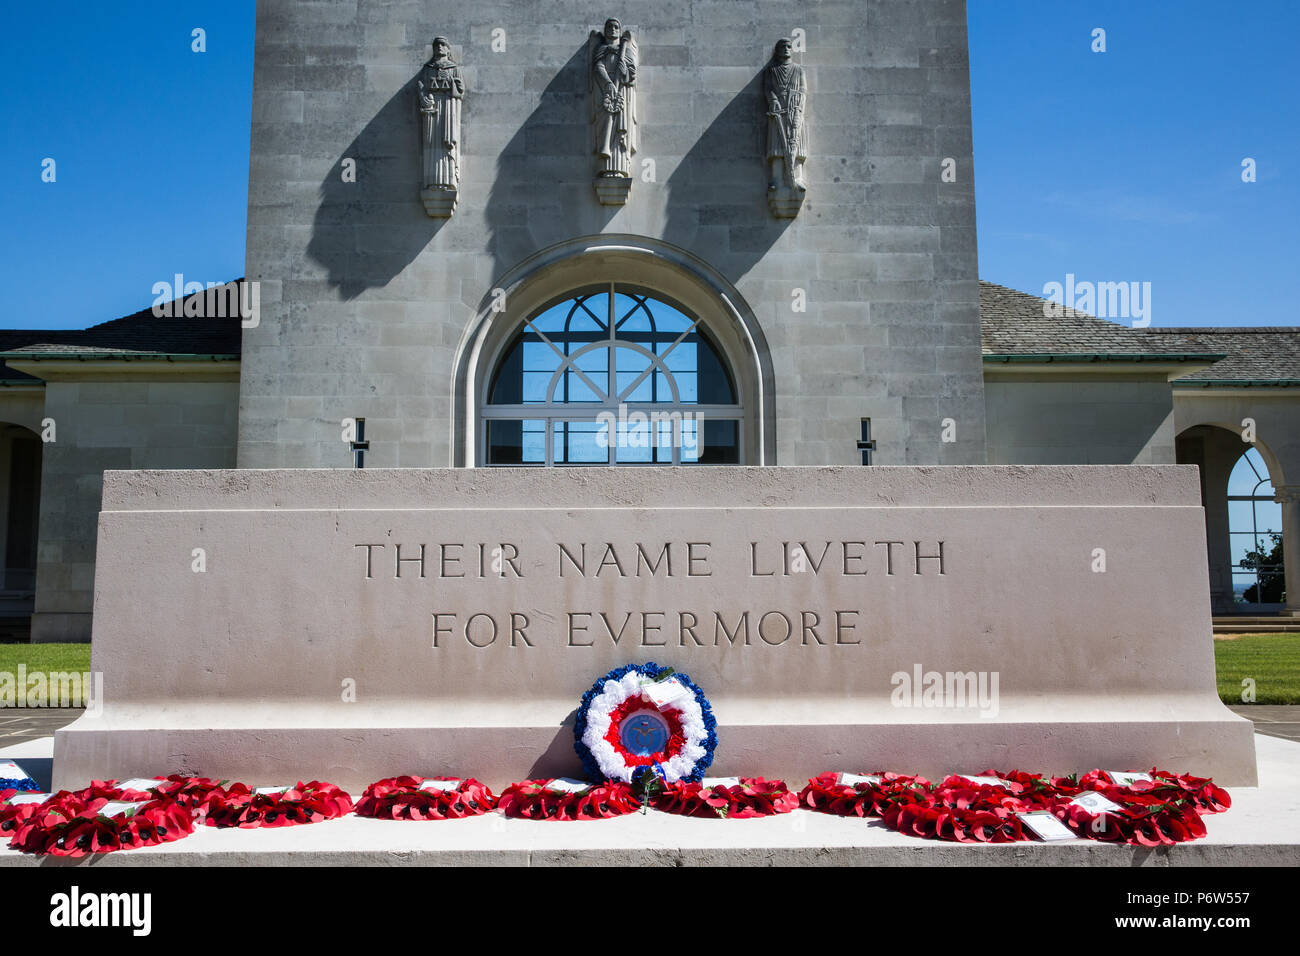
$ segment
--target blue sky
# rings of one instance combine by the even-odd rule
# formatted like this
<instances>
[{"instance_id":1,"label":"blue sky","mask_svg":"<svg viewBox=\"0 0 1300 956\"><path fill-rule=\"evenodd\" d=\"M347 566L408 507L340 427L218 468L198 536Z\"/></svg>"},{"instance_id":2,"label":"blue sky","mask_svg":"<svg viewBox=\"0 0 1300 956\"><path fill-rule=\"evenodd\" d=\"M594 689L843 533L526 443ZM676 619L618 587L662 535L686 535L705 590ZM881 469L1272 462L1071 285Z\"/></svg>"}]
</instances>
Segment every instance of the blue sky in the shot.
<instances>
[{"instance_id":1,"label":"blue sky","mask_svg":"<svg viewBox=\"0 0 1300 956\"><path fill-rule=\"evenodd\" d=\"M1153 325L1300 325L1289 286L1297 272L1300 193L1295 177L1300 145L1300 87L1292 55L1300 30L1300 4L1278 0L1251 3L969 0L980 272L983 278L1035 293L1072 272L1077 280L1151 282ZM53 1L7 7L0 59L5 150L0 151L0 268L8 303L0 328L80 328L149 306L153 283L180 271L190 280L225 280L243 274L254 5L250 0L106 3ZM1240 162L1248 156L1257 161L1257 182L1242 183ZM42 160L55 158L57 182L41 182ZM1092 30L1106 29L1106 53L1091 52ZM206 30L206 53L191 52L193 28Z\"/></svg>"}]
</instances>

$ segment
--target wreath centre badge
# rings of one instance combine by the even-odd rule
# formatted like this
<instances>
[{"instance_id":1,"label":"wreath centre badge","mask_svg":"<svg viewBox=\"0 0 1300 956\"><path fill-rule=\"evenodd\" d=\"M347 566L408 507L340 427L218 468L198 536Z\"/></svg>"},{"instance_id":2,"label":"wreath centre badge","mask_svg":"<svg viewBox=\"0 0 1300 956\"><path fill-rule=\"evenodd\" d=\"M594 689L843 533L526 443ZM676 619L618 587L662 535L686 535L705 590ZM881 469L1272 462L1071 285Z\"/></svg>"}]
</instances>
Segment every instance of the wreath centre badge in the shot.
<instances>
[{"instance_id":1,"label":"wreath centre badge","mask_svg":"<svg viewBox=\"0 0 1300 956\"><path fill-rule=\"evenodd\" d=\"M717 742L716 723L707 698L688 676L651 662L616 668L595 682L583 697L575 724L575 748L589 777L631 783L634 777L648 769L667 782L700 779L712 762Z\"/></svg>"}]
</instances>

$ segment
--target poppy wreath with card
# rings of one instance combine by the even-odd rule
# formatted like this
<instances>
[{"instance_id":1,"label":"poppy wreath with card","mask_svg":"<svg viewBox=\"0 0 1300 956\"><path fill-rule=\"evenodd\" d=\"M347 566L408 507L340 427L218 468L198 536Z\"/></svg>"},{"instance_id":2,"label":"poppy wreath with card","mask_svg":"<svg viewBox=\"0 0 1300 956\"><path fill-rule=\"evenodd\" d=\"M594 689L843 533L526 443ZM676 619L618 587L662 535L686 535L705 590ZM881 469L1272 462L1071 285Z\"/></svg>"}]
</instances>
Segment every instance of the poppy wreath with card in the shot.
<instances>
[{"instance_id":1,"label":"poppy wreath with card","mask_svg":"<svg viewBox=\"0 0 1300 956\"><path fill-rule=\"evenodd\" d=\"M171 774L162 780L157 790L159 795L172 800L196 812L201 819L206 810L204 809L209 796L215 792L224 792L223 787L230 781L180 774Z\"/></svg>"},{"instance_id":2,"label":"poppy wreath with card","mask_svg":"<svg viewBox=\"0 0 1300 956\"><path fill-rule=\"evenodd\" d=\"M252 789L241 783L235 783L226 788L213 789L196 807L207 826L249 828L290 826L317 822L339 817L353 810L352 798L335 784L313 781L308 783L299 782L293 787Z\"/></svg>"},{"instance_id":3,"label":"poppy wreath with card","mask_svg":"<svg viewBox=\"0 0 1300 956\"><path fill-rule=\"evenodd\" d=\"M962 809L970 808L983 809L1003 808L1015 812L1028 812L1050 808L1060 796L1051 781L1044 777L1017 770L1005 772L987 770L978 775L950 775L933 788L937 804Z\"/></svg>"},{"instance_id":4,"label":"poppy wreath with card","mask_svg":"<svg viewBox=\"0 0 1300 956\"><path fill-rule=\"evenodd\" d=\"M774 781L753 777L741 777L736 782L682 781L666 783L655 789L651 804L655 809L680 815L740 819L766 816L790 812L800 804L798 795L790 791L783 781Z\"/></svg>"},{"instance_id":5,"label":"poppy wreath with card","mask_svg":"<svg viewBox=\"0 0 1300 956\"><path fill-rule=\"evenodd\" d=\"M1095 790L1118 808L1112 810L1091 808L1077 801L1081 795L1063 796L1051 810L1056 817L1079 836L1094 840L1152 847L1185 842L1206 836L1204 821L1189 799L1183 796L1166 803L1156 796L1119 802L1110 798L1119 795Z\"/></svg>"},{"instance_id":6,"label":"poppy wreath with card","mask_svg":"<svg viewBox=\"0 0 1300 956\"><path fill-rule=\"evenodd\" d=\"M901 788L881 793L881 817L888 827L911 835L956 841L1002 843L1033 839L1033 833L1018 814L1048 811L1079 837L1102 841L1148 846L1171 845L1206 835L1198 806L1225 807L1231 803L1227 794L1207 779L1153 770L1149 775L1122 775L1123 782L1100 770L1078 777L1048 779L1020 771L987 771L976 775L951 775L933 787ZM835 793L823 784L820 793Z\"/></svg>"},{"instance_id":7,"label":"poppy wreath with card","mask_svg":"<svg viewBox=\"0 0 1300 956\"><path fill-rule=\"evenodd\" d=\"M1231 798L1227 791L1215 784L1212 779L1184 774L1177 774L1153 768L1149 773L1120 775L1118 781L1111 771L1093 770L1079 777L1055 778L1052 783L1060 792L1070 794L1089 791L1099 792L1116 801L1122 801L1130 797L1160 797L1162 803L1185 799L1201 813L1219 813L1231 807Z\"/></svg>"},{"instance_id":8,"label":"poppy wreath with card","mask_svg":"<svg viewBox=\"0 0 1300 956\"><path fill-rule=\"evenodd\" d=\"M145 801L108 801L100 799L82 800L74 794L65 792L53 796L24 818L14 831L10 846L22 852L44 855L75 857L157 845L181 839L193 832L193 818L189 809L165 798Z\"/></svg>"},{"instance_id":9,"label":"poppy wreath with card","mask_svg":"<svg viewBox=\"0 0 1300 956\"><path fill-rule=\"evenodd\" d=\"M0 789L0 840L8 841L21 823L37 812L42 805L50 799L51 794L16 790L12 788Z\"/></svg>"},{"instance_id":10,"label":"poppy wreath with card","mask_svg":"<svg viewBox=\"0 0 1300 956\"><path fill-rule=\"evenodd\" d=\"M66 790L58 791L54 796L61 798L71 797L84 803L90 803L96 800L105 801L122 799L122 789L113 781L93 780L85 787L70 791ZM147 799L149 795L144 795L139 799Z\"/></svg>"},{"instance_id":11,"label":"poppy wreath with card","mask_svg":"<svg viewBox=\"0 0 1300 956\"><path fill-rule=\"evenodd\" d=\"M359 816L401 820L438 820L464 818L491 812L497 805L497 799L490 789L473 778L425 778L417 776L401 776L373 782L357 802L355 811Z\"/></svg>"},{"instance_id":12,"label":"poppy wreath with card","mask_svg":"<svg viewBox=\"0 0 1300 956\"><path fill-rule=\"evenodd\" d=\"M609 780L592 784L560 778L540 778L511 784L499 797L498 806L507 816L537 820L590 820L610 818L634 812L641 806L630 784Z\"/></svg>"},{"instance_id":13,"label":"poppy wreath with card","mask_svg":"<svg viewBox=\"0 0 1300 956\"><path fill-rule=\"evenodd\" d=\"M688 676L651 662L615 668L596 681L581 699L575 721L575 748L588 779L631 783L649 772L667 782L699 780L712 762L717 743L716 722L707 698Z\"/></svg>"},{"instance_id":14,"label":"poppy wreath with card","mask_svg":"<svg viewBox=\"0 0 1300 956\"><path fill-rule=\"evenodd\" d=\"M218 781L207 778L182 774L172 774L165 777L139 778L118 781L96 782L96 792L110 794L111 799L139 801L160 798L170 799L187 808L200 813L206 799L212 792L219 790L226 781Z\"/></svg>"},{"instance_id":15,"label":"poppy wreath with card","mask_svg":"<svg viewBox=\"0 0 1300 956\"><path fill-rule=\"evenodd\" d=\"M1218 813L1231 808L1231 798L1227 791L1214 783L1212 779L1186 774L1177 774L1153 769L1153 774L1158 781L1175 784L1186 793L1191 803L1200 813Z\"/></svg>"},{"instance_id":16,"label":"poppy wreath with card","mask_svg":"<svg viewBox=\"0 0 1300 956\"><path fill-rule=\"evenodd\" d=\"M926 793L932 785L925 778L882 771L867 774L857 774L830 772L811 778L798 796L800 806L825 813L842 816L879 817L889 805L888 795L912 788Z\"/></svg>"},{"instance_id":17,"label":"poppy wreath with card","mask_svg":"<svg viewBox=\"0 0 1300 956\"><path fill-rule=\"evenodd\" d=\"M1041 809L1041 805L1026 798L1031 785L989 771L979 775L951 775L932 787L901 788L882 794L882 820L890 828L909 835L967 843L1001 843L1018 842L1030 839L1016 813L1031 809Z\"/></svg>"},{"instance_id":18,"label":"poppy wreath with card","mask_svg":"<svg viewBox=\"0 0 1300 956\"><path fill-rule=\"evenodd\" d=\"M950 806L939 802L931 795L930 799L918 798L917 793L904 793L891 800L882 817L883 822L892 829L910 835L969 843L1002 843L1017 842L1030 839L1015 811L1004 807Z\"/></svg>"}]
</instances>

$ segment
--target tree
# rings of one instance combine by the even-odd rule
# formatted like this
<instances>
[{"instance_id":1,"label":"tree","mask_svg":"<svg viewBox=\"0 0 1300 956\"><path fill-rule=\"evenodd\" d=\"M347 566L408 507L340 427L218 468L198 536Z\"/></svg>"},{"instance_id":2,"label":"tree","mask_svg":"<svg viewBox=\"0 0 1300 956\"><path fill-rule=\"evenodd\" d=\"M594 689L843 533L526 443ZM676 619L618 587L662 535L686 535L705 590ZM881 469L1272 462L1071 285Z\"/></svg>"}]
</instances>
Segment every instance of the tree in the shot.
<instances>
[{"instance_id":1,"label":"tree","mask_svg":"<svg viewBox=\"0 0 1300 956\"><path fill-rule=\"evenodd\" d=\"M1272 539L1272 547L1265 551L1265 546L1258 543L1255 548L1246 552L1240 562L1240 568L1257 571L1258 575L1257 583L1248 588L1243 594L1243 600L1247 603L1282 603L1285 599L1285 593L1282 537L1280 533L1270 532L1266 534Z\"/></svg>"}]
</instances>

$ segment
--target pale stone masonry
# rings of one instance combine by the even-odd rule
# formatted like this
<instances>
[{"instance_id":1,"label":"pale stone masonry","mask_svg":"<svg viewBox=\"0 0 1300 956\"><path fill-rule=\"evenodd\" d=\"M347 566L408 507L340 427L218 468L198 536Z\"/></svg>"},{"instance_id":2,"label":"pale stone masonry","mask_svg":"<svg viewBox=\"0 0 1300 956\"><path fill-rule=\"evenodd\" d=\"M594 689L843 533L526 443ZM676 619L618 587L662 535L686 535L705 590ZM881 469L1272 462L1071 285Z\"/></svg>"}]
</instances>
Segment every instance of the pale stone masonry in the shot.
<instances>
[{"instance_id":1,"label":"pale stone masonry","mask_svg":"<svg viewBox=\"0 0 1300 956\"><path fill-rule=\"evenodd\" d=\"M1198 472L1192 466L1019 467L310 469L107 472L100 535L94 665L110 690L103 710L56 734L54 784L149 774L180 758L192 774L260 782L322 775L355 793L374 780L405 772L473 774L496 789L527 777L579 774L569 725L575 705L595 677L626 662L653 659L689 675L709 690L721 741L711 773L800 781L832 767L903 767L938 780L955 768L1024 766L1055 775L1096 767L1172 766L1238 787L1257 783L1252 726L1216 699ZM941 700L921 696L924 672L949 682ZM1093 547L1107 550L1115 574L1087 570ZM207 552L206 572L194 573L187 555L196 546ZM1159 585L1125 569L1160 567ZM185 635L184 655L167 653Z\"/></svg>"},{"instance_id":2,"label":"pale stone masonry","mask_svg":"<svg viewBox=\"0 0 1300 956\"><path fill-rule=\"evenodd\" d=\"M48 381L45 390L45 416L58 424L58 440L44 444L36 597L32 626L32 638L39 641L89 640L95 567L96 524L101 502L100 474L107 469L160 467L189 469L229 466L234 456L238 383L229 380L208 382L151 380L147 369L135 381Z\"/></svg>"},{"instance_id":3,"label":"pale stone masonry","mask_svg":"<svg viewBox=\"0 0 1300 956\"><path fill-rule=\"evenodd\" d=\"M476 396L457 396L454 383L475 323L496 287L533 254L565 242L602 236L704 262L762 332L756 348L771 388L754 409L768 435L760 461L755 442L745 456L753 464L851 464L861 418L871 418L879 463L956 464L985 461L965 6L960 2L760 2L756 0L624 2L609 8L569 2L483 2L470 5L266 0L258 5L246 276L264 285L262 323L243 335L239 466L347 466L352 458L340 422L365 417L373 467L475 464L475 449L458 437L457 417L473 418ZM589 33L616 15L639 47L637 177L626 206L602 206L591 187L586 54ZM765 117L761 88L776 39L803 30L807 49L794 57L807 73L808 197L794 221L774 219L765 200ZM420 201L421 162L414 86L435 34L448 36L465 81L461 190L451 220L429 219ZM956 183L940 182L943 158L955 160ZM508 310L494 321L517 325L527 316ZM940 441L946 417L955 423L950 442ZM355 160L356 182L344 182L347 161Z\"/></svg>"},{"instance_id":4,"label":"pale stone masonry","mask_svg":"<svg viewBox=\"0 0 1300 956\"><path fill-rule=\"evenodd\" d=\"M1226 480L1247 446L1267 465L1288 554L1300 554L1300 421L1300 331L1294 328L1140 329L1080 314L1054 315L1039 296L978 282L965 5L960 2L672 0L600 7L560 0L474 3L264 0L258 7L248 211L248 275L261 295L256 328L226 319L155 317L147 310L81 331L0 330L0 639L57 640L90 639L96 529L104 469L354 466L342 420L366 418L366 468L472 466L485 463L483 404L495 361L527 316L594 283L628 283L695 312L734 372L744 425L737 458L742 464L1199 464L1214 609L1236 611ZM635 36L637 144L626 205L602 206L593 185L590 37L612 17ZM428 216L416 82L438 35L446 36L464 88L456 155L459 188L450 220ZM803 199L794 213L768 193L771 126L762 81L784 36L805 79ZM1286 612L1300 615L1300 560L1287 566ZM863 454L863 418L876 447ZM1241 441L1245 422L1254 425L1254 445Z\"/></svg>"}]
</instances>

